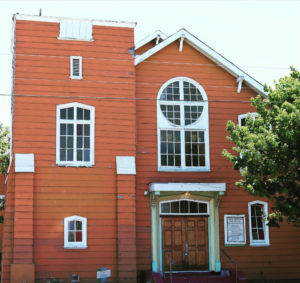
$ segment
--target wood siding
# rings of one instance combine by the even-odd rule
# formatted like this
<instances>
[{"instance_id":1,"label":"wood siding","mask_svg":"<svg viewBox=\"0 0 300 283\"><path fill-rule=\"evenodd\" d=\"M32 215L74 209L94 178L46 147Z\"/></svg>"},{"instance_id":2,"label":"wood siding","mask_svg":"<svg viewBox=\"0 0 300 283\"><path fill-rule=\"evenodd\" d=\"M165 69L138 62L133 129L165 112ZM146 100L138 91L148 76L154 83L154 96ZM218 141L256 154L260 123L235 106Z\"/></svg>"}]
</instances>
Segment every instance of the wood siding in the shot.
<instances>
[{"instance_id":1,"label":"wood siding","mask_svg":"<svg viewBox=\"0 0 300 283\"><path fill-rule=\"evenodd\" d=\"M261 272L263 272L263 277L275 279L284 278L300 278L300 272L297 267L300 263L300 245L299 241L300 231L283 222L280 229L270 229L270 247L249 247L248 202L258 199L247 195L244 191L236 187L235 183L240 177L238 171L233 171L231 163L221 156L221 152L225 148L230 150L234 143L227 141L226 125L228 120L238 123L238 115L256 111L249 103L238 103L234 101L248 101L257 94L244 84L241 93L237 93L237 79L220 67L211 65L216 64L186 43L184 43L182 52L179 52L179 41L176 41L136 66L136 98L150 99L154 100L137 100L137 190L136 194L137 216L137 252L138 272L139 276L142 270L151 270L151 255L150 204L148 196L144 196L143 192L148 189L149 183L158 182L196 182L203 183L226 182L226 190L219 207L221 249L225 248L227 253L238 263L239 269L243 271L249 279L261 278ZM157 135L156 102L158 91L163 84L170 79L179 76L192 78L201 84L210 100L227 100L232 102L209 102L210 158L211 172L178 173L168 172L157 172ZM247 219L246 227L247 243L245 247L224 247L224 227L223 214L245 214ZM269 213L272 205L269 201Z\"/></svg>"},{"instance_id":2,"label":"wood siding","mask_svg":"<svg viewBox=\"0 0 300 283\"><path fill-rule=\"evenodd\" d=\"M122 28L93 26L93 42L58 40L59 32L59 23L17 21L16 30L16 42L15 91L16 95L29 95L29 97L16 96L15 101L13 153L35 153L33 217L33 263L35 264L36 282L41 282L52 277L69 281L71 274L79 274L81 283L95 281L97 267L112 267L112 282L116 282L117 275L117 196L116 155L135 156L136 127L135 122L135 102L131 100L109 99L118 97L123 98L133 98L135 89L135 74L134 61L128 49L134 45L133 28ZM95 166L88 168L57 167L56 162L56 104L77 102L95 106ZM64 250L64 218L73 215L87 217L87 240L88 250ZM17 253L22 253L11 241L12 236L8 231L17 212L12 207L14 196L13 185L9 186L8 201L6 213L6 240L3 248L8 251L3 264L3 282L10 282L10 265L15 252L14 258L18 257ZM82 70L83 80L70 80L70 56L82 56ZM130 213L124 213L124 226L129 221ZM13 174L11 174L9 184L13 183ZM23 262L21 257L18 262Z\"/></svg>"}]
</instances>

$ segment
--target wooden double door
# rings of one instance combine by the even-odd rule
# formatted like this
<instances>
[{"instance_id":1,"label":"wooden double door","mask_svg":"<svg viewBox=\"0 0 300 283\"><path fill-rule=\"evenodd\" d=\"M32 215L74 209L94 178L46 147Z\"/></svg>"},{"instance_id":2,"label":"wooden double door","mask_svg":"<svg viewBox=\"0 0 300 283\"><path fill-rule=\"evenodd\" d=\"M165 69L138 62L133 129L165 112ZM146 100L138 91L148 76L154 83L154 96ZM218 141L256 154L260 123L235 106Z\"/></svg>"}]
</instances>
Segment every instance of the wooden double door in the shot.
<instances>
[{"instance_id":1,"label":"wooden double door","mask_svg":"<svg viewBox=\"0 0 300 283\"><path fill-rule=\"evenodd\" d=\"M197 270L209 270L208 262L209 260L208 245L208 226L207 217L174 217L170 216L168 217L162 217L162 249L168 251L174 263L174 271ZM169 270L170 261L166 253L163 251L165 270Z\"/></svg>"}]
</instances>

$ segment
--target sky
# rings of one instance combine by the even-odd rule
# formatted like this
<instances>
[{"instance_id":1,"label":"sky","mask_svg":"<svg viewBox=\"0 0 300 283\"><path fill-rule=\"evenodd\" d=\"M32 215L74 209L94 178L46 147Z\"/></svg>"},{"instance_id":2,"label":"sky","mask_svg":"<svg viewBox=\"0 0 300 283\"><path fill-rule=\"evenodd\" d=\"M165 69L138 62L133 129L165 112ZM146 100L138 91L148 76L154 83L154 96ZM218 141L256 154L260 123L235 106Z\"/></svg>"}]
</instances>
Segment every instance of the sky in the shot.
<instances>
[{"instance_id":1,"label":"sky","mask_svg":"<svg viewBox=\"0 0 300 283\"><path fill-rule=\"evenodd\" d=\"M137 22L135 30L135 43L158 29L169 36L182 28L186 29L202 41L257 80L261 83L274 86L274 80L289 74L289 65L300 69L300 1L172 1L0 1L0 19L1 33L0 56L0 122L6 126L10 126L10 98L1 95L11 93L11 65L12 57L10 53L12 22L12 16L16 13L23 14L38 15L40 7L42 11L42 16L51 16L87 19Z\"/></svg>"}]
</instances>

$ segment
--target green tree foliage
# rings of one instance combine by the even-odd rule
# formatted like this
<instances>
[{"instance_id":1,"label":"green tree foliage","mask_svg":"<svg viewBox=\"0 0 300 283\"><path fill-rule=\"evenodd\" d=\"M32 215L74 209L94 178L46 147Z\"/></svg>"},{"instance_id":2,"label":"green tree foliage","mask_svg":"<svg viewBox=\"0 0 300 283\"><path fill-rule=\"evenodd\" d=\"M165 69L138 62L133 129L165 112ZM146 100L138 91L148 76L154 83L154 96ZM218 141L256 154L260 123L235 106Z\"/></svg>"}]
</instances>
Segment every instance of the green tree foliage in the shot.
<instances>
[{"instance_id":1,"label":"green tree foliage","mask_svg":"<svg viewBox=\"0 0 300 283\"><path fill-rule=\"evenodd\" d=\"M235 143L234 151L242 155L234 154L224 149L222 153L233 164L234 170L240 170L240 174L243 178L236 182L236 186L243 189L253 196L266 197L273 201L272 213L268 215L269 227L279 227L279 223L286 217L287 222L299 228L300 224L300 73L295 69L291 67L291 74L275 82L275 89L265 86L265 90L269 93L268 98L263 100L260 96L252 99L252 106L257 108L258 118L254 119L248 114L246 121L246 126L242 127L233 123L232 121L228 121L227 127L230 137L226 137Z\"/></svg>"},{"instance_id":2,"label":"green tree foliage","mask_svg":"<svg viewBox=\"0 0 300 283\"><path fill-rule=\"evenodd\" d=\"M1 174L7 175L7 171L9 164L9 155L10 143L9 128L7 127L3 127L3 124L0 124L0 174ZM2 210L4 209L5 199L0 199L0 210ZM3 223L3 216L0 216L0 223Z\"/></svg>"}]
</instances>

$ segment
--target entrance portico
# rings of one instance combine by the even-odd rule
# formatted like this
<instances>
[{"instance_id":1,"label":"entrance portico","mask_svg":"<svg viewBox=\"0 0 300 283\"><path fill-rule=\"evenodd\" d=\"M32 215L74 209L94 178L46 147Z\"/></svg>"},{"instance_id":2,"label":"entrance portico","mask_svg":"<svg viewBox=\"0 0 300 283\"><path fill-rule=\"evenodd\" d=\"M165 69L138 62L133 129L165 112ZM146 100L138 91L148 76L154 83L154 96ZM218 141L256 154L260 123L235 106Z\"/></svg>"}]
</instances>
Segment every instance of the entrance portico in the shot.
<instances>
[{"instance_id":1,"label":"entrance portico","mask_svg":"<svg viewBox=\"0 0 300 283\"><path fill-rule=\"evenodd\" d=\"M189 270L204 271L221 271L220 253L219 226L219 204L222 196L226 189L226 183L151 183L149 187L151 206L151 231L152 271L157 272L163 271L162 264L163 250L168 250L175 264L174 271L185 271ZM168 259L165 256L166 264Z\"/></svg>"}]
</instances>

